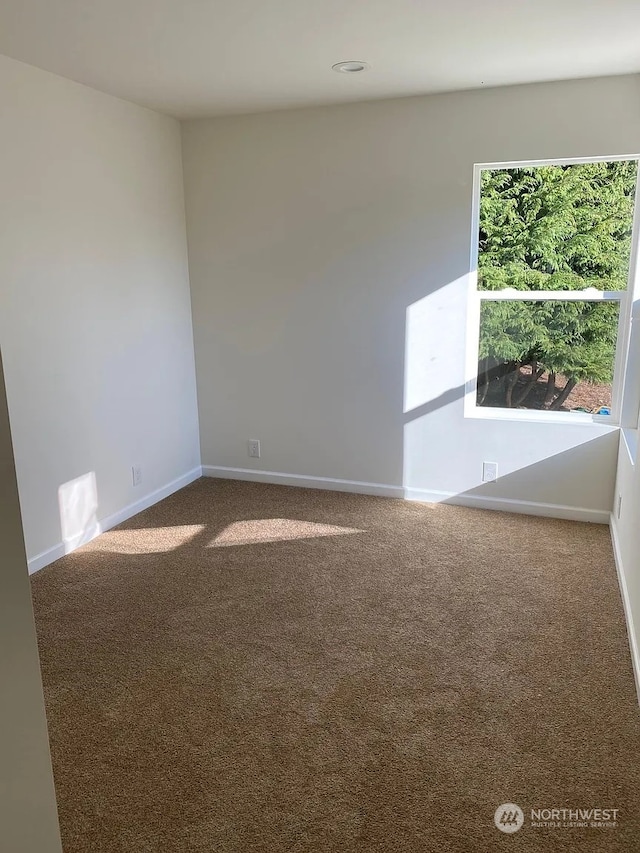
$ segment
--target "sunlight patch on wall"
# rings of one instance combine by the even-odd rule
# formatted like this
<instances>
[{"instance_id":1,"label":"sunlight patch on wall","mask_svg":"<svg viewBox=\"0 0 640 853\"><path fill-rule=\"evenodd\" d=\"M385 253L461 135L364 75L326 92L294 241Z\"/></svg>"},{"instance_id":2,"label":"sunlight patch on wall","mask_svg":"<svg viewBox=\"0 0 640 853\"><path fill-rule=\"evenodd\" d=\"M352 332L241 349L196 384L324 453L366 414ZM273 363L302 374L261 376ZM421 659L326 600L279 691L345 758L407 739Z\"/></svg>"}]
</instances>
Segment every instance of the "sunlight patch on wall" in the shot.
<instances>
[{"instance_id":1,"label":"sunlight patch on wall","mask_svg":"<svg viewBox=\"0 0 640 853\"><path fill-rule=\"evenodd\" d=\"M459 320L465 316L467 295L469 286L469 275L464 275L408 306L406 313L404 404L403 412L407 413L448 394L453 385L461 384L461 381L451 381L462 374L455 367L464 365L465 345L464 327Z\"/></svg>"},{"instance_id":2,"label":"sunlight patch on wall","mask_svg":"<svg viewBox=\"0 0 640 853\"><path fill-rule=\"evenodd\" d=\"M139 554L155 554L173 551L189 543L206 528L203 524L165 527L125 529L116 529L105 532L91 545L91 551L134 555Z\"/></svg>"},{"instance_id":3,"label":"sunlight patch on wall","mask_svg":"<svg viewBox=\"0 0 640 853\"><path fill-rule=\"evenodd\" d=\"M278 542L283 541L361 533L365 531L357 529L303 521L292 519L275 518L273 519L261 519L233 522L218 534L208 547L223 547Z\"/></svg>"},{"instance_id":4,"label":"sunlight patch on wall","mask_svg":"<svg viewBox=\"0 0 640 853\"><path fill-rule=\"evenodd\" d=\"M62 539L66 553L70 553L76 548L90 541L100 534L101 530L97 517L98 501L96 476L94 472L90 472L62 485L58 488L58 497Z\"/></svg>"}]
</instances>

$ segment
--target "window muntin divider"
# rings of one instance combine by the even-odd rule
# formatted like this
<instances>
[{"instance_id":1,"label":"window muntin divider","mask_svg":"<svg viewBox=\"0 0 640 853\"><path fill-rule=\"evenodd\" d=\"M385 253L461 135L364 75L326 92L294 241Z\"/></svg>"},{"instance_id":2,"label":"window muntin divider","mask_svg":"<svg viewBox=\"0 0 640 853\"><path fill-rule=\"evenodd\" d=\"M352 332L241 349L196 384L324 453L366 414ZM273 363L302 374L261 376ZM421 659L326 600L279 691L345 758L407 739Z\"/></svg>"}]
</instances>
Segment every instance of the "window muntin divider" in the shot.
<instances>
[{"instance_id":1,"label":"window muntin divider","mask_svg":"<svg viewBox=\"0 0 640 853\"><path fill-rule=\"evenodd\" d=\"M627 291L604 291L588 292L585 296L585 291L554 291L550 290L540 291L524 291L506 289L502 290L480 290L474 291L481 301L561 301L594 302L606 301L619 302L624 299Z\"/></svg>"}]
</instances>

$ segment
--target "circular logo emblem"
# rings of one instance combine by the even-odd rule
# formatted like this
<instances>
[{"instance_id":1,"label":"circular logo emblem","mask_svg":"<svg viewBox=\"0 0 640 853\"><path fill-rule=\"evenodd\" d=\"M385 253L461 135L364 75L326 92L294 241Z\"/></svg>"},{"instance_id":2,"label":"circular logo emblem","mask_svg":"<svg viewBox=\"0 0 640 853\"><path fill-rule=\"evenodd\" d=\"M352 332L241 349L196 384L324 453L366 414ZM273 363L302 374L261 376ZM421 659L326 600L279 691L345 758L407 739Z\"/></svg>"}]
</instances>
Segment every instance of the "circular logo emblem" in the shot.
<instances>
[{"instance_id":1,"label":"circular logo emblem","mask_svg":"<svg viewBox=\"0 0 640 853\"><path fill-rule=\"evenodd\" d=\"M494 822L497 829L504 833L510 834L519 830L522 826L524 822L524 814L521 808L517 804L511 803L505 803L497 807L494 816Z\"/></svg>"}]
</instances>

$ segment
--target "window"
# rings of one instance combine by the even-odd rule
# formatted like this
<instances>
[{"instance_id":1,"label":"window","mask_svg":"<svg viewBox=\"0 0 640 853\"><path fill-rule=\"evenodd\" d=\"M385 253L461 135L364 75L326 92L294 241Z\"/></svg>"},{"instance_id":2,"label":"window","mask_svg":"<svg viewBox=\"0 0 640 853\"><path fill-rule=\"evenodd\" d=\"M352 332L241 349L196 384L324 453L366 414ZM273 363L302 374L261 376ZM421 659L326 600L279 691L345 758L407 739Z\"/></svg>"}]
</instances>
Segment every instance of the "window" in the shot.
<instances>
[{"instance_id":1,"label":"window","mask_svg":"<svg viewBox=\"0 0 640 853\"><path fill-rule=\"evenodd\" d=\"M632 238L638 170L636 160L610 159L591 162L509 165L476 167L474 218L474 274L470 311L470 344L466 406L468 414L520 417L562 418L615 422L619 419L622 373L631 306L627 294L632 252Z\"/></svg>"}]
</instances>

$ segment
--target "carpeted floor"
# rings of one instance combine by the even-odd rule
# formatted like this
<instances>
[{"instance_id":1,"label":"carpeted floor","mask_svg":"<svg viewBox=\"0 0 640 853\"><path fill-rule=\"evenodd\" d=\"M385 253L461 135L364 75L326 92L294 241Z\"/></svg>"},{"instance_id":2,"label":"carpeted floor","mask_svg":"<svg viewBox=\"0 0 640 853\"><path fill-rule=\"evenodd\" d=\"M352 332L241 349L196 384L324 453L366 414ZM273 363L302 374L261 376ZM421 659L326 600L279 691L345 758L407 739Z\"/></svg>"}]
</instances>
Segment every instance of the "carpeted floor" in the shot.
<instances>
[{"instance_id":1,"label":"carpeted floor","mask_svg":"<svg viewBox=\"0 0 640 853\"><path fill-rule=\"evenodd\" d=\"M640 849L640 719L608 530L601 526L320 491L202 479L34 576L33 589L65 853L131 853L199 851L212 853L461 853L465 851L632 851ZM540 828L529 825L530 808L619 808L617 828ZM510 836L493 825L496 806L509 801L523 807L526 825Z\"/></svg>"}]
</instances>

